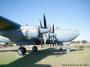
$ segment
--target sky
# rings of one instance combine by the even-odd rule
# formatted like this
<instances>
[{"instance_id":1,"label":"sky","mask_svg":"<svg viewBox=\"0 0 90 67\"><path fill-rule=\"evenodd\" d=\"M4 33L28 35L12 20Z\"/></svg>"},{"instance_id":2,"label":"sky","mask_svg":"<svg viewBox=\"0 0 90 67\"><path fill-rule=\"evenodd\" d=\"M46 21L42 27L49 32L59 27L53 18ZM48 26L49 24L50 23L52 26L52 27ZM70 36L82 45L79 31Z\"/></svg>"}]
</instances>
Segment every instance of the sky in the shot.
<instances>
[{"instance_id":1,"label":"sky","mask_svg":"<svg viewBox=\"0 0 90 67\"><path fill-rule=\"evenodd\" d=\"M75 39L78 40L85 40L90 41L90 29L89 31L90 27L90 0L0 0L0 16L2 16L14 21L24 26L27 24L31 26L37 26L41 25L39 23L40 18L43 23L43 16L45 12L47 23L49 25L53 25L53 23L56 27L57 26L62 29L74 29L79 31L80 32L80 36L77 38Z\"/></svg>"}]
</instances>

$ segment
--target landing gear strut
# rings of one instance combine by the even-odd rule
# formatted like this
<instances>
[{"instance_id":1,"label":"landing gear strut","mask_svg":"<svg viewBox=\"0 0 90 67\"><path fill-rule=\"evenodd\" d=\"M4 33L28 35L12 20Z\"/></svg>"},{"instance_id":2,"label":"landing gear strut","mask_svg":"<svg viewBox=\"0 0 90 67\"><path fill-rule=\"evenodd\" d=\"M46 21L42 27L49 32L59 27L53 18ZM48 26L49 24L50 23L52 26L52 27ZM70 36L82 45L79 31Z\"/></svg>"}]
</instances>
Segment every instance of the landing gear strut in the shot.
<instances>
[{"instance_id":1,"label":"landing gear strut","mask_svg":"<svg viewBox=\"0 0 90 67\"><path fill-rule=\"evenodd\" d=\"M35 44L32 48L33 53L34 52L38 51L37 45L36 47Z\"/></svg>"},{"instance_id":2,"label":"landing gear strut","mask_svg":"<svg viewBox=\"0 0 90 67\"><path fill-rule=\"evenodd\" d=\"M26 53L26 48L22 46L18 49L19 56L24 56Z\"/></svg>"},{"instance_id":3,"label":"landing gear strut","mask_svg":"<svg viewBox=\"0 0 90 67\"><path fill-rule=\"evenodd\" d=\"M70 47L66 48L66 52L64 53L70 53L70 48L68 48Z\"/></svg>"},{"instance_id":4,"label":"landing gear strut","mask_svg":"<svg viewBox=\"0 0 90 67\"><path fill-rule=\"evenodd\" d=\"M66 52L66 53L70 53L70 49L69 45L67 45Z\"/></svg>"}]
</instances>

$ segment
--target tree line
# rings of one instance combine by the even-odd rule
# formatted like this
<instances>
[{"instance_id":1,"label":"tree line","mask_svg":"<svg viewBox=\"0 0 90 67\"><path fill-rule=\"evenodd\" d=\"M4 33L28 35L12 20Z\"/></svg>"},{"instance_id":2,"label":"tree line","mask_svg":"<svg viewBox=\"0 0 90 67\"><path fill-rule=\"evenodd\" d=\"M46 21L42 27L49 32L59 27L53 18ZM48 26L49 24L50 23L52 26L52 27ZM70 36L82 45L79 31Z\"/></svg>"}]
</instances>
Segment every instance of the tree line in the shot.
<instances>
[{"instance_id":1,"label":"tree line","mask_svg":"<svg viewBox=\"0 0 90 67\"><path fill-rule=\"evenodd\" d=\"M83 40L79 41L71 41L71 43L79 43L77 44L84 43L90 43L86 40Z\"/></svg>"}]
</instances>

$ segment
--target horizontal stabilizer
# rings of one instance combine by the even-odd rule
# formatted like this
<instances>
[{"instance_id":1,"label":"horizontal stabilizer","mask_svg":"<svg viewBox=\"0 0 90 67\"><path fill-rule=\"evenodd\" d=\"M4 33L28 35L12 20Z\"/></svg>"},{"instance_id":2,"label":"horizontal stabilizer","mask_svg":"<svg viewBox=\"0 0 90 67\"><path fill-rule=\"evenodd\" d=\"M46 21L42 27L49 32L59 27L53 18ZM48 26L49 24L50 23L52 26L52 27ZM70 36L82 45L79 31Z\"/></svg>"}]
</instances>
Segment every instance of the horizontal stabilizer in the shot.
<instances>
[{"instance_id":1,"label":"horizontal stabilizer","mask_svg":"<svg viewBox=\"0 0 90 67\"><path fill-rule=\"evenodd\" d=\"M12 30L16 30L20 28L20 25L12 21L1 16L0 17L0 31L7 31Z\"/></svg>"}]
</instances>

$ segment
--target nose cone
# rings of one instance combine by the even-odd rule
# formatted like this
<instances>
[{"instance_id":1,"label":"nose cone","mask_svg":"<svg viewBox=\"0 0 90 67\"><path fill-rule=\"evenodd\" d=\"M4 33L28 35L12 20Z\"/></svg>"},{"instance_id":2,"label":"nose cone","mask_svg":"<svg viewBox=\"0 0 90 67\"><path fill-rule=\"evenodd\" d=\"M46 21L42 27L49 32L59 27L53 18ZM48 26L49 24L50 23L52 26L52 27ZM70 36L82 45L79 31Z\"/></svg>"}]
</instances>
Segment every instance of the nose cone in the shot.
<instances>
[{"instance_id":1,"label":"nose cone","mask_svg":"<svg viewBox=\"0 0 90 67\"><path fill-rule=\"evenodd\" d=\"M80 35L81 34L77 31L79 30L74 30L70 31L72 32L72 39L74 39Z\"/></svg>"},{"instance_id":2,"label":"nose cone","mask_svg":"<svg viewBox=\"0 0 90 67\"><path fill-rule=\"evenodd\" d=\"M79 36L80 33L76 30L59 30L61 31L57 31L55 32L56 36L56 39L60 42L67 42L72 40Z\"/></svg>"}]
</instances>

